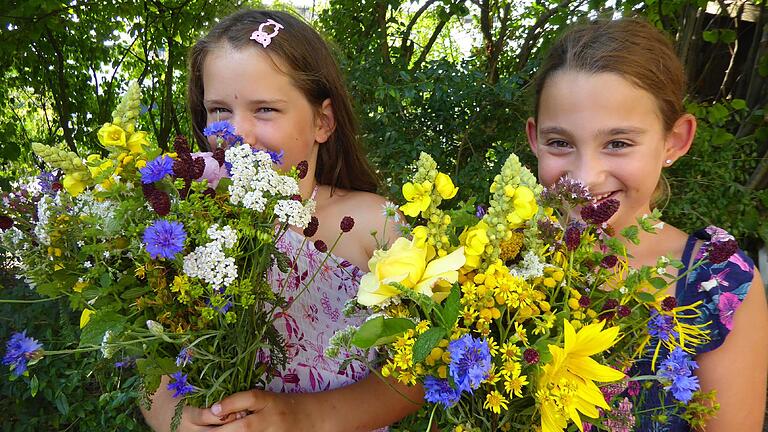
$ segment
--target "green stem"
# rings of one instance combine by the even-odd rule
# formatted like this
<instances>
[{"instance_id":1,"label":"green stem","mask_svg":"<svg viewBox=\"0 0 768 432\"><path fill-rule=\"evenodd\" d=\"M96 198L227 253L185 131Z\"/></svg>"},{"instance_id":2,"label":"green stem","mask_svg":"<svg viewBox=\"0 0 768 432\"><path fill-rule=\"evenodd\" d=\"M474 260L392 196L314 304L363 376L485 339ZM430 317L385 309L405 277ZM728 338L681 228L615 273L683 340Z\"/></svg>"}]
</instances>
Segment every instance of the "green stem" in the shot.
<instances>
[{"instance_id":1,"label":"green stem","mask_svg":"<svg viewBox=\"0 0 768 432\"><path fill-rule=\"evenodd\" d=\"M39 303L51 301L56 300L63 297L66 297L66 295L60 295L60 296L48 298L33 300L29 300L7 299L0 299L0 303L25 304L34 303Z\"/></svg>"}]
</instances>

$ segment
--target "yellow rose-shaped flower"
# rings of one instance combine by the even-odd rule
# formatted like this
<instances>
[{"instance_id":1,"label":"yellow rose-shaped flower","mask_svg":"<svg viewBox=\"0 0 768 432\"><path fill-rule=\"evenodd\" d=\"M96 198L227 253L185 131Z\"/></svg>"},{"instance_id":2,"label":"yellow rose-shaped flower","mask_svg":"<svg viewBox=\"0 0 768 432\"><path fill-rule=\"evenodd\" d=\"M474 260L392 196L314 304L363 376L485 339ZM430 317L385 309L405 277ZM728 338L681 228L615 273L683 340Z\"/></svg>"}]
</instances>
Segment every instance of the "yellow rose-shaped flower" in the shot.
<instances>
[{"instance_id":1,"label":"yellow rose-shaped flower","mask_svg":"<svg viewBox=\"0 0 768 432\"><path fill-rule=\"evenodd\" d=\"M110 123L106 123L100 129L97 134L99 140L102 145L109 147L126 147L126 131L120 127Z\"/></svg>"},{"instance_id":2,"label":"yellow rose-shaped flower","mask_svg":"<svg viewBox=\"0 0 768 432\"><path fill-rule=\"evenodd\" d=\"M431 197L432 185L428 180L423 182L414 184L409 182L404 184L402 188L403 195L408 202L400 208L407 216L415 217L428 208L431 202Z\"/></svg>"},{"instance_id":3,"label":"yellow rose-shaped flower","mask_svg":"<svg viewBox=\"0 0 768 432\"><path fill-rule=\"evenodd\" d=\"M138 131L131 134L127 142L127 147L132 154L140 154L144 153L143 145L150 145L146 139L147 133L143 131Z\"/></svg>"},{"instance_id":4,"label":"yellow rose-shaped flower","mask_svg":"<svg viewBox=\"0 0 768 432\"><path fill-rule=\"evenodd\" d=\"M458 278L458 270L465 263L463 248L458 249L449 255L427 262L428 246L424 245L420 247L413 241L399 237L388 251L377 250L369 261L370 272L362 277L357 297L358 302L366 306L378 305L399 294L401 292L390 284L398 283L432 297L433 293L432 288L437 282L444 280L453 284ZM435 300L442 300L448 293L441 293Z\"/></svg>"},{"instance_id":5,"label":"yellow rose-shaped flower","mask_svg":"<svg viewBox=\"0 0 768 432\"><path fill-rule=\"evenodd\" d=\"M71 196L75 197L82 193L86 187L86 183L80 179L80 173L76 173L72 174L68 174L64 176L62 184L65 189Z\"/></svg>"},{"instance_id":6,"label":"yellow rose-shaped flower","mask_svg":"<svg viewBox=\"0 0 768 432\"><path fill-rule=\"evenodd\" d=\"M507 221L510 225L512 229L521 226L526 221L532 218L538 210L538 206L533 193L527 186L520 186L516 188L514 195L513 202L515 211L507 215Z\"/></svg>"},{"instance_id":7,"label":"yellow rose-shaped flower","mask_svg":"<svg viewBox=\"0 0 768 432\"><path fill-rule=\"evenodd\" d=\"M453 182L449 176L443 173L438 173L435 179L435 186L438 192L443 199L450 199L454 197L458 191L458 188L454 186Z\"/></svg>"},{"instance_id":8,"label":"yellow rose-shaped flower","mask_svg":"<svg viewBox=\"0 0 768 432\"><path fill-rule=\"evenodd\" d=\"M489 242L487 231L488 227L486 223L480 221L478 224L466 230L460 235L459 240L464 247L464 251L466 258L466 262L465 266L471 268L477 268L480 263L480 256L484 251Z\"/></svg>"}]
</instances>

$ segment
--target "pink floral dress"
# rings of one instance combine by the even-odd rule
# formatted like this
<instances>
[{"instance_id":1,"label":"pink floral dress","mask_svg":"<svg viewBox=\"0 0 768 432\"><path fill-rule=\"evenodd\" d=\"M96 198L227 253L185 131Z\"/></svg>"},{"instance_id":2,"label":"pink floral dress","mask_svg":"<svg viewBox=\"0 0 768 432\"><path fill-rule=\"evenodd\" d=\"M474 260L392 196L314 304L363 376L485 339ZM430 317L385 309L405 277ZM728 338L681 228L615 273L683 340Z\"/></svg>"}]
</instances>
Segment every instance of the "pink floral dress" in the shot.
<instances>
[{"instance_id":1,"label":"pink floral dress","mask_svg":"<svg viewBox=\"0 0 768 432\"><path fill-rule=\"evenodd\" d=\"M344 354L338 359L328 358L324 354L330 339L337 331L362 324L364 316L346 317L342 311L346 302L355 297L363 272L353 264L332 254L323 262L327 255L316 250L311 241L306 241L302 235L289 229L277 243L278 249L285 253L293 270L286 274L273 267L268 276L274 291L280 293L290 303L286 308L275 312L275 326L285 339L288 358L285 370L274 372L275 376L266 386L266 390L277 392L315 392L333 389L353 383L365 377L368 373L367 365L354 360L341 371ZM312 283L307 283L316 274Z\"/></svg>"}]
</instances>

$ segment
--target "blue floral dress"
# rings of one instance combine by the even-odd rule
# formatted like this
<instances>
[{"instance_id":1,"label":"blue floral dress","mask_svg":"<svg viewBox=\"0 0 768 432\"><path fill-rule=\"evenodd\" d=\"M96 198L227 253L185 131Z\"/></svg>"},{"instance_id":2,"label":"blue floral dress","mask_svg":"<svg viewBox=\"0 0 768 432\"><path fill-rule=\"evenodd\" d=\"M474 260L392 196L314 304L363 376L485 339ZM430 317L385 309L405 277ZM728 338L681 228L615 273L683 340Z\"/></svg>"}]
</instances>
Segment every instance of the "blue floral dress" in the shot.
<instances>
[{"instance_id":1,"label":"blue floral dress","mask_svg":"<svg viewBox=\"0 0 768 432\"><path fill-rule=\"evenodd\" d=\"M754 274L754 262L739 249L727 261L717 264L707 262L695 268L684 278L679 280L676 286L676 298L678 306L689 305L702 301L697 309L701 314L689 323L698 325L706 324L710 339L707 343L696 347L696 355L713 350L721 346L732 328L734 315L747 293L752 283ZM685 421L671 413L671 409L659 408L667 406L674 406L675 402L671 393L665 393L659 383L654 381L654 386L640 393L640 411L649 410L648 414L638 416L635 430L654 432L679 432L692 430ZM689 265L698 261L704 253L704 247L700 248L693 260L692 257L697 241L711 241L710 233L705 230L701 230L688 237L682 260L685 267L680 270L680 274L685 273ZM639 375L652 375L650 357L638 362ZM657 422L653 417L666 413L668 418L666 423ZM662 347L659 354L659 359L665 358L669 352Z\"/></svg>"}]
</instances>

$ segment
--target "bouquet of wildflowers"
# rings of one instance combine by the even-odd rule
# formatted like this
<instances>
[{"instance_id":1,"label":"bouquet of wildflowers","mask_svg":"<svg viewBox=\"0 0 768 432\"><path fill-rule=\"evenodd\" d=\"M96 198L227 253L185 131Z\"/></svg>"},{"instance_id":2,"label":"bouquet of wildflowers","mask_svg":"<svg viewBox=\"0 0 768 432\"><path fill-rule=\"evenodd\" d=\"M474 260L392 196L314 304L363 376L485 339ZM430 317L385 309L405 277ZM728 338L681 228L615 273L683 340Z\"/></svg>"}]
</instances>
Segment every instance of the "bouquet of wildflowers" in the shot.
<instances>
[{"instance_id":1,"label":"bouquet of wildflowers","mask_svg":"<svg viewBox=\"0 0 768 432\"><path fill-rule=\"evenodd\" d=\"M385 359L381 374L409 385L424 385L430 427L435 422L445 430L525 430L560 431L566 429L632 430L641 381L659 381L679 400L678 413L691 419L713 412L698 390L690 354L694 346L708 340L703 326L689 324L687 319L696 315L695 306L679 307L662 293L672 277L666 271L667 265L682 266L662 256L656 266L633 270L627 266L626 250L606 222L617 211L619 202L610 198L596 203L583 185L566 177L545 190L512 154L490 186L492 196L488 207L461 202L455 209L444 210L442 205L456 195L457 189L447 175L438 171L433 159L422 152L414 177L401 188L406 202L399 209L414 222L403 227L405 234L385 250L377 250L369 262L370 272L363 277L357 299L359 306L371 308L372 315L361 327L337 334L333 351L348 347L377 348ZM639 229L654 232L659 215L656 211L620 233L627 241L637 241ZM641 375L635 367L637 360L650 353L653 359L652 373ZM659 358L659 352L671 351L668 357Z\"/></svg>"},{"instance_id":2,"label":"bouquet of wildflowers","mask_svg":"<svg viewBox=\"0 0 768 432\"><path fill-rule=\"evenodd\" d=\"M28 376L28 367L43 355L98 350L118 368L134 368L140 376L145 397L155 392L163 374L172 377L168 387L177 397L197 406L207 406L227 395L263 385L268 369L280 367L285 355L282 340L272 325L274 310L287 304L280 291L269 284L268 270L275 264L281 272L290 273L289 259L274 246L289 226L306 227L313 224L314 201L301 199L297 181L307 173L306 161L284 173L275 168L282 155L250 149L226 122L214 123L204 132L218 141L217 150L211 153L191 153L185 138L176 137L173 153L165 153L136 128L140 97L138 86L133 85L113 114L113 121L100 128L97 136L107 155L91 154L84 160L74 153L35 143L32 150L54 171L18 183L16 190L3 196L2 247L15 258L19 273L39 294L56 298L66 296L72 308L82 311L80 338L69 351L50 352L25 332L16 333L8 343L3 363L10 367L12 377Z\"/></svg>"}]
</instances>

